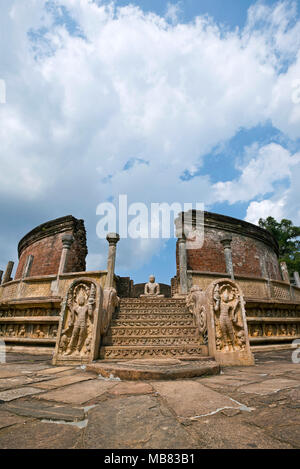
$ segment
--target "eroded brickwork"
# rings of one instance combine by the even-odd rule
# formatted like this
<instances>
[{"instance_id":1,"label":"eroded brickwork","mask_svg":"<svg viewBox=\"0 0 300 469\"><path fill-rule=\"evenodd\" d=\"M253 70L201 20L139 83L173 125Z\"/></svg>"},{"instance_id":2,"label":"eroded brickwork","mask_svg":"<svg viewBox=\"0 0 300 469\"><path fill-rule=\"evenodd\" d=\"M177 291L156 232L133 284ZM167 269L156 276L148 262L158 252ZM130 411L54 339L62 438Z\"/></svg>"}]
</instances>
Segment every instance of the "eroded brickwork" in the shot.
<instances>
[{"instance_id":1,"label":"eroded brickwork","mask_svg":"<svg viewBox=\"0 0 300 469\"><path fill-rule=\"evenodd\" d=\"M232 260L235 274L240 275L251 276L259 278L268 278L276 280L281 280L281 276L276 249L276 243L270 235L260 228L245 222L231 218L205 212L204 243L202 249L188 249L187 243L187 269L191 270L205 272L226 273L226 265L225 261L224 248L221 241L225 237L232 237L231 249L232 251ZM178 244L176 251L177 273L179 279ZM190 221L192 227L192 215Z\"/></svg>"},{"instance_id":2,"label":"eroded brickwork","mask_svg":"<svg viewBox=\"0 0 300 469\"><path fill-rule=\"evenodd\" d=\"M83 220L78 220L70 215L59 219L48 222L36 228L29 233L20 241L18 249L19 255L19 263L16 272L15 279L21 278L28 255L33 255L34 257L30 272L30 277L35 276L57 274L58 270L63 246L62 243L62 238L64 234L73 234L74 241L71 247L66 267L65 272L78 272L85 271L86 267L85 259L87 254L86 237L86 233Z\"/></svg>"}]
</instances>

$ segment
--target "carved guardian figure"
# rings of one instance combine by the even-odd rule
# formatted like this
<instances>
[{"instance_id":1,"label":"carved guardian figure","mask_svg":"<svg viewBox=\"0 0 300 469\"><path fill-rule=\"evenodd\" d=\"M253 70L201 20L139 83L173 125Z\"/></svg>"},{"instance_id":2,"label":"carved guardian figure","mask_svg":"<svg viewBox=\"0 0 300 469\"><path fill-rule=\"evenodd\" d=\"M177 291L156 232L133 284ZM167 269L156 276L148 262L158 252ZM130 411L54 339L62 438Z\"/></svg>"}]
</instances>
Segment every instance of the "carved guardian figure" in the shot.
<instances>
[{"instance_id":1,"label":"carved guardian figure","mask_svg":"<svg viewBox=\"0 0 300 469\"><path fill-rule=\"evenodd\" d=\"M103 295L101 287L92 280L87 278L81 278L72 283L67 293L61 309L61 316L57 339L56 347L53 360L53 364L66 363L87 363L96 358L99 350L100 342L100 317L103 310Z\"/></svg>"}]
</instances>

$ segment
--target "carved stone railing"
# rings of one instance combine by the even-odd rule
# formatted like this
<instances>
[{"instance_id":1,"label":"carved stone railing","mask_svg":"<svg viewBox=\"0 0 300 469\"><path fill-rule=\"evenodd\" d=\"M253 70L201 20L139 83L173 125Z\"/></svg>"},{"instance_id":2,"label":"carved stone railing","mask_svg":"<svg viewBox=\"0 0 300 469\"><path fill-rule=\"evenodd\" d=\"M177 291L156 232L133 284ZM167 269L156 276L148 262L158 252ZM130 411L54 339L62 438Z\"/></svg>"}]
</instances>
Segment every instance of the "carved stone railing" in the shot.
<instances>
[{"instance_id":1,"label":"carved stone railing","mask_svg":"<svg viewBox=\"0 0 300 469\"><path fill-rule=\"evenodd\" d=\"M242 290L246 301L245 308L249 334L249 339L251 346L285 344L289 345L295 340L300 338L300 289L281 281L269 281L265 279L259 279L237 276L236 281ZM190 280L194 282L194 287L205 290L210 283L213 277L222 276L219 274L213 274L189 272Z\"/></svg>"},{"instance_id":2,"label":"carved stone railing","mask_svg":"<svg viewBox=\"0 0 300 469\"><path fill-rule=\"evenodd\" d=\"M60 298L36 298L29 301L24 300L18 301L12 301L8 303L0 305L0 338L8 345L45 345L54 346L55 344L57 335L60 309Z\"/></svg>"},{"instance_id":3,"label":"carved stone railing","mask_svg":"<svg viewBox=\"0 0 300 469\"><path fill-rule=\"evenodd\" d=\"M285 302L271 300L263 302L257 302L248 300L246 304L246 311L249 334L250 344L255 345L284 344L290 343L297 339L300 339L300 304L293 304Z\"/></svg>"},{"instance_id":4,"label":"carved stone railing","mask_svg":"<svg viewBox=\"0 0 300 469\"><path fill-rule=\"evenodd\" d=\"M60 274L58 282L55 275L35 277L29 277L22 279L12 281L0 286L0 303L12 300L21 299L41 297L47 298L52 296L56 297L58 296L63 298L73 280L80 277L88 277L93 279L99 283L102 288L104 288L107 274L107 271L96 271L92 272L80 272Z\"/></svg>"},{"instance_id":5,"label":"carved stone railing","mask_svg":"<svg viewBox=\"0 0 300 469\"><path fill-rule=\"evenodd\" d=\"M56 342L62 301L66 294L72 282L78 278L90 278L103 288L106 280L106 271L69 273L60 276L58 285L56 276L52 276L30 277L25 279L9 282L4 285L0 286L0 339L4 341L7 346L46 347L54 347Z\"/></svg>"},{"instance_id":6,"label":"carved stone railing","mask_svg":"<svg viewBox=\"0 0 300 469\"><path fill-rule=\"evenodd\" d=\"M300 302L300 287L292 286L288 283L283 281L271 280L263 278L250 277L235 275L235 280L241 288L246 299L274 299L282 301ZM229 274L192 271L188 271L189 290L193 286L198 286L204 290L211 282L220 278L230 278Z\"/></svg>"}]
</instances>

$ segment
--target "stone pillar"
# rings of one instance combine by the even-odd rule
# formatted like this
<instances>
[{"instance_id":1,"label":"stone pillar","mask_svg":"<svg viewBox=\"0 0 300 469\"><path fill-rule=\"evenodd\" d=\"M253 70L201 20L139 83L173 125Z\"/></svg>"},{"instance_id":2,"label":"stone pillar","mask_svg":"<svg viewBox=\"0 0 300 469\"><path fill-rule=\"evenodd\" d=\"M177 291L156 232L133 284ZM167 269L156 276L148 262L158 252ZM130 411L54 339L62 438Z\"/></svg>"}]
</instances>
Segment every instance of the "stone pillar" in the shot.
<instances>
[{"instance_id":1,"label":"stone pillar","mask_svg":"<svg viewBox=\"0 0 300 469\"><path fill-rule=\"evenodd\" d=\"M296 287L300 288L300 277L298 272L294 272L294 278L296 286Z\"/></svg>"},{"instance_id":2,"label":"stone pillar","mask_svg":"<svg viewBox=\"0 0 300 469\"><path fill-rule=\"evenodd\" d=\"M6 268L3 278L2 284L9 282L11 278L12 271L14 266L14 262L13 261L9 261Z\"/></svg>"},{"instance_id":3,"label":"stone pillar","mask_svg":"<svg viewBox=\"0 0 300 469\"><path fill-rule=\"evenodd\" d=\"M234 273L232 257L231 245L232 241L232 237L228 236L228 237L221 240L221 242L224 248L225 258L226 268L226 272L230 275L232 280L234 281Z\"/></svg>"},{"instance_id":4,"label":"stone pillar","mask_svg":"<svg viewBox=\"0 0 300 469\"><path fill-rule=\"evenodd\" d=\"M106 237L107 240L109 244L108 258L107 265L107 275L106 279L105 288L111 288L113 287L114 279L115 268L116 252L116 246L120 238L119 234L115 233L109 233Z\"/></svg>"},{"instance_id":5,"label":"stone pillar","mask_svg":"<svg viewBox=\"0 0 300 469\"><path fill-rule=\"evenodd\" d=\"M60 263L58 272L58 276L64 273L65 271L66 266L70 249L74 239L73 235L69 234L64 234L62 237L62 241L63 247L61 255Z\"/></svg>"},{"instance_id":6,"label":"stone pillar","mask_svg":"<svg viewBox=\"0 0 300 469\"><path fill-rule=\"evenodd\" d=\"M290 278L286 262L281 262L280 265L281 270L283 279L283 281L290 284Z\"/></svg>"},{"instance_id":7,"label":"stone pillar","mask_svg":"<svg viewBox=\"0 0 300 469\"><path fill-rule=\"evenodd\" d=\"M187 261L186 244L186 240L185 236L182 236L182 237L178 239L179 257L179 263L180 285L180 293L183 294L187 294L188 292L188 287L187 266Z\"/></svg>"},{"instance_id":8,"label":"stone pillar","mask_svg":"<svg viewBox=\"0 0 300 469\"><path fill-rule=\"evenodd\" d=\"M22 279L28 277L29 277L31 269L33 262L34 257L33 255L29 255L26 260L26 262L23 271L22 275Z\"/></svg>"},{"instance_id":9,"label":"stone pillar","mask_svg":"<svg viewBox=\"0 0 300 469\"><path fill-rule=\"evenodd\" d=\"M0 285L2 281L3 271L4 270L0 270Z\"/></svg>"}]
</instances>

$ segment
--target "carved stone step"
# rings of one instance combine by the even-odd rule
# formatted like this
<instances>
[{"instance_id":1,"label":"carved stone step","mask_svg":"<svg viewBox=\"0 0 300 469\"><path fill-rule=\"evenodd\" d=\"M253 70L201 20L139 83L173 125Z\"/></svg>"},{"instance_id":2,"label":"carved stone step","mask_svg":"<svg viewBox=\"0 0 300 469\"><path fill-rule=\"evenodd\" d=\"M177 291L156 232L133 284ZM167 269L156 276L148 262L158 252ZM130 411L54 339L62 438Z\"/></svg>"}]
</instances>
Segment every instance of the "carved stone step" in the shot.
<instances>
[{"instance_id":1,"label":"carved stone step","mask_svg":"<svg viewBox=\"0 0 300 469\"><path fill-rule=\"evenodd\" d=\"M91 364L87 365L87 370L107 378L111 376L118 377L122 380L140 381L151 380L168 380L194 378L206 375L212 375L217 374L221 371L219 365L209 357L202 356L195 359L192 357L187 359L183 358L158 358L126 360L119 360L113 359L108 361L104 360L99 360Z\"/></svg>"},{"instance_id":2,"label":"carved stone step","mask_svg":"<svg viewBox=\"0 0 300 469\"><path fill-rule=\"evenodd\" d=\"M176 320L172 319L168 320L154 320L150 319L140 320L128 320L116 319L112 321L111 325L114 327L162 327L160 328L167 327L181 327L194 326L193 319L191 316L191 318L185 319Z\"/></svg>"},{"instance_id":3,"label":"carved stone step","mask_svg":"<svg viewBox=\"0 0 300 469\"><path fill-rule=\"evenodd\" d=\"M132 304L153 304L155 303L160 305L164 305L169 304L176 305L185 304L185 299L177 298L127 298L123 298L119 301L121 305Z\"/></svg>"},{"instance_id":4,"label":"carved stone step","mask_svg":"<svg viewBox=\"0 0 300 469\"><path fill-rule=\"evenodd\" d=\"M197 335L197 328L192 326L182 327L133 327L129 328L123 327L116 327L112 326L108 331L107 336L127 337L132 337L130 336L139 337L176 337L189 336L191 337Z\"/></svg>"},{"instance_id":5,"label":"carved stone step","mask_svg":"<svg viewBox=\"0 0 300 469\"><path fill-rule=\"evenodd\" d=\"M147 312L149 313L141 312L139 313L119 313L115 315L113 319L116 320L120 319L121 320L153 320L157 321L164 320L183 320L192 318L192 315L189 313L160 313L162 312L157 313Z\"/></svg>"},{"instance_id":6,"label":"carved stone step","mask_svg":"<svg viewBox=\"0 0 300 469\"><path fill-rule=\"evenodd\" d=\"M119 308L119 312L124 314L129 313L133 313L131 314L138 313L143 313L141 312L148 313L153 313L157 314L161 313L168 314L172 314L189 313L188 309L183 307L177 308L159 308L155 307L151 308L140 307L136 308L129 307L127 308Z\"/></svg>"},{"instance_id":7,"label":"carved stone step","mask_svg":"<svg viewBox=\"0 0 300 469\"><path fill-rule=\"evenodd\" d=\"M100 349L100 359L125 359L132 358L136 359L141 358L164 358L162 357L172 358L176 357L181 358L200 358L198 357L208 356L208 348L204 345L186 345L184 346L142 346L102 346Z\"/></svg>"},{"instance_id":8,"label":"carved stone step","mask_svg":"<svg viewBox=\"0 0 300 469\"><path fill-rule=\"evenodd\" d=\"M173 302L167 301L169 302L151 301L142 301L134 302L130 301L125 303L121 300L120 305L120 309L121 311L130 309L131 310L166 310L177 311L182 309L186 309L186 305L185 302Z\"/></svg>"},{"instance_id":9,"label":"carved stone step","mask_svg":"<svg viewBox=\"0 0 300 469\"><path fill-rule=\"evenodd\" d=\"M139 308L133 309L135 308L123 308L119 309L119 314L189 314L189 312L187 309L183 308L173 309L175 308L161 308L163 309L151 308L152 309Z\"/></svg>"},{"instance_id":10,"label":"carved stone step","mask_svg":"<svg viewBox=\"0 0 300 469\"><path fill-rule=\"evenodd\" d=\"M197 346L202 345L199 339L195 336L180 336L176 337L150 336L132 336L128 337L120 336L105 336L103 343L104 345L115 346L171 346L192 345Z\"/></svg>"}]
</instances>

